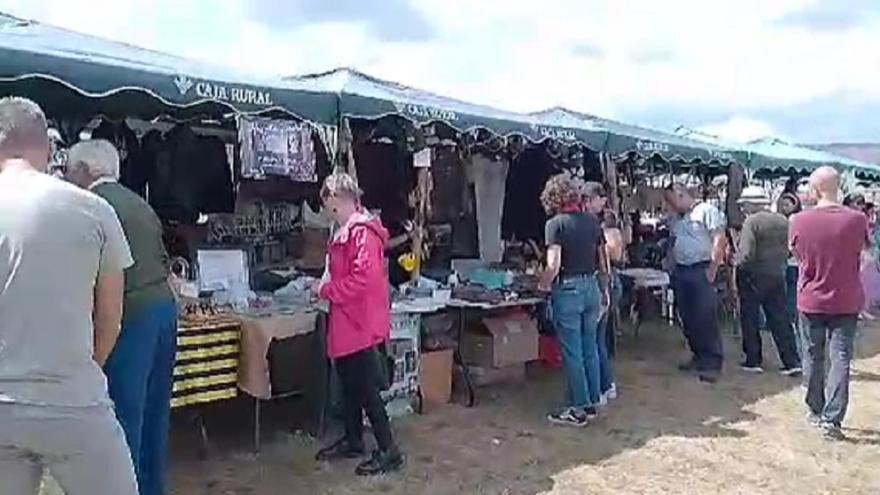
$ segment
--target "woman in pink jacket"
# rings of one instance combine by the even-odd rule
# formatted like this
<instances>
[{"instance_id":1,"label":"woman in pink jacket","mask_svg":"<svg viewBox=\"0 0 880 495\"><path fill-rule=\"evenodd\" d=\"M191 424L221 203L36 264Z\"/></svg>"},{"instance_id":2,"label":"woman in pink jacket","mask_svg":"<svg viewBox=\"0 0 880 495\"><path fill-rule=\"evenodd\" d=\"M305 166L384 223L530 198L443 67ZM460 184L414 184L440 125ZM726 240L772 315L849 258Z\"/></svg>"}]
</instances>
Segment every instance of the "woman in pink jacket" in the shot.
<instances>
[{"instance_id":1,"label":"woman in pink jacket","mask_svg":"<svg viewBox=\"0 0 880 495\"><path fill-rule=\"evenodd\" d=\"M355 180L347 174L337 173L326 178L320 193L326 209L332 216L338 227L329 244L329 278L322 281L318 291L319 297L330 302L327 348L329 357L334 360L341 384L345 419L345 437L318 452L318 460L331 460L362 457L365 452L363 440L363 410L369 418L378 446L371 458L361 463L356 470L357 475L376 475L400 469L403 464L403 457L393 440L390 425L380 393L382 381L376 346L390 338L390 306L388 281L384 265L384 248L389 236L379 219L372 216L360 206L360 190Z\"/></svg>"}]
</instances>

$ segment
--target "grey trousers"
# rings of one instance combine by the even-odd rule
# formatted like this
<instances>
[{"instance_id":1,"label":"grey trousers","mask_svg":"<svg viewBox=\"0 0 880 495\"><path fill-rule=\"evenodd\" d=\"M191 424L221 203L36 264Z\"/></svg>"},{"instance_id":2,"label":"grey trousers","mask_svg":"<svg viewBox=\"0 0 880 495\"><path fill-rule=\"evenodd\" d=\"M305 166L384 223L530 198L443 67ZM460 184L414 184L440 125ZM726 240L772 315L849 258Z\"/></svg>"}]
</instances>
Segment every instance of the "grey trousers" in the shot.
<instances>
[{"instance_id":1,"label":"grey trousers","mask_svg":"<svg viewBox=\"0 0 880 495\"><path fill-rule=\"evenodd\" d=\"M835 315L801 314L800 319L803 342L803 367L806 390L806 402L812 415L818 418L822 423L840 427L847 412L850 376L850 364L853 357L854 341L858 315ZM826 354L831 362L826 375Z\"/></svg>"},{"instance_id":2,"label":"grey trousers","mask_svg":"<svg viewBox=\"0 0 880 495\"><path fill-rule=\"evenodd\" d=\"M138 495L138 490L130 454L121 428L110 406L99 406L83 408L69 408L0 404L0 495L36 495L44 468L50 473L67 495Z\"/></svg>"}]
</instances>

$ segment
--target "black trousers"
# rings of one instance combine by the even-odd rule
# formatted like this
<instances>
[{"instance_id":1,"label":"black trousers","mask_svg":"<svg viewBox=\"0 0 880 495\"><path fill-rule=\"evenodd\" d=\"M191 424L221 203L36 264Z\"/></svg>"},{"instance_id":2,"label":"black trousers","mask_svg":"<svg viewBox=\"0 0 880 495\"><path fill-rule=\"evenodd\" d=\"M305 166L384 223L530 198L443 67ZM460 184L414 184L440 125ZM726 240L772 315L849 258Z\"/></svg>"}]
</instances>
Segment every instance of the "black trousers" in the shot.
<instances>
[{"instance_id":1,"label":"black trousers","mask_svg":"<svg viewBox=\"0 0 880 495\"><path fill-rule=\"evenodd\" d=\"M710 263L704 262L691 265L677 265L673 273L672 282L677 309L682 322L683 332L693 355L693 360L701 371L721 371L723 363L723 347L716 313L718 296L715 287L709 281L705 273Z\"/></svg>"},{"instance_id":2,"label":"black trousers","mask_svg":"<svg viewBox=\"0 0 880 495\"><path fill-rule=\"evenodd\" d=\"M378 354L375 349L369 348L336 360L336 365L341 384L344 413L345 432L346 438L350 445L357 446L363 445L363 412L366 412L379 448L382 452L392 450L394 446L390 423L380 393L383 381Z\"/></svg>"},{"instance_id":3,"label":"black trousers","mask_svg":"<svg viewBox=\"0 0 880 495\"><path fill-rule=\"evenodd\" d=\"M798 355L791 317L787 306L785 273L781 270L777 273L753 273L740 269L737 274L737 286L740 298L740 311L743 351L748 365L762 365L762 343L759 327L759 312L762 307L783 366L787 368L800 366L800 360Z\"/></svg>"}]
</instances>

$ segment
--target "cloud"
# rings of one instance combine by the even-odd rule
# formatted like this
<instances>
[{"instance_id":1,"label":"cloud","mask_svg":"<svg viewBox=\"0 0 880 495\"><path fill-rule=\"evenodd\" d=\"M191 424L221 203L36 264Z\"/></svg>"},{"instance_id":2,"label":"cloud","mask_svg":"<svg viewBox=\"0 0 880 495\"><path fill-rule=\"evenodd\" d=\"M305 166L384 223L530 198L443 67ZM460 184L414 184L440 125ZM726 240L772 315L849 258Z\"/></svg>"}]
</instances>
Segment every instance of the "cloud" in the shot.
<instances>
[{"instance_id":1,"label":"cloud","mask_svg":"<svg viewBox=\"0 0 880 495\"><path fill-rule=\"evenodd\" d=\"M407 0L254 0L249 3L248 11L252 20L265 24L271 29L284 30L294 29L314 23L356 23L365 25L381 41L424 41L433 38L433 28L426 18L413 8Z\"/></svg>"},{"instance_id":2,"label":"cloud","mask_svg":"<svg viewBox=\"0 0 880 495\"><path fill-rule=\"evenodd\" d=\"M663 63L673 61L674 57L674 53L670 49L656 48L647 48L643 49L637 50L630 54L630 57L633 62L637 64L644 64Z\"/></svg>"},{"instance_id":3,"label":"cloud","mask_svg":"<svg viewBox=\"0 0 880 495\"><path fill-rule=\"evenodd\" d=\"M579 43L571 46L571 53L576 56L580 57L593 58L601 58L604 54L604 50L598 46L593 44L587 43Z\"/></svg>"},{"instance_id":4,"label":"cloud","mask_svg":"<svg viewBox=\"0 0 880 495\"><path fill-rule=\"evenodd\" d=\"M791 12L779 18L776 22L779 26L800 28L817 31L840 31L852 29L863 25L867 20L880 14L880 4L874 0L820 0L802 9Z\"/></svg>"},{"instance_id":5,"label":"cloud","mask_svg":"<svg viewBox=\"0 0 880 495\"><path fill-rule=\"evenodd\" d=\"M720 137L726 140L736 142L746 142L770 136L783 137L779 135L773 127L767 122L746 117L739 116L735 116L725 121L702 126L699 130L708 134Z\"/></svg>"},{"instance_id":6,"label":"cloud","mask_svg":"<svg viewBox=\"0 0 880 495\"><path fill-rule=\"evenodd\" d=\"M329 0L93 0L0 0L0 9L76 30L235 67L251 73L290 74L320 71L339 66L353 66L380 77L446 95L518 111L532 111L559 105L586 112L670 130L681 124L697 129L747 119L764 123L784 137L802 141L865 139L877 128L875 101L880 101L880 50L880 3L873 0L741 0L734 2L695 0L544 0L540 3L503 0ZM841 28L817 29L820 17ZM804 16L817 16L811 28Z\"/></svg>"}]
</instances>

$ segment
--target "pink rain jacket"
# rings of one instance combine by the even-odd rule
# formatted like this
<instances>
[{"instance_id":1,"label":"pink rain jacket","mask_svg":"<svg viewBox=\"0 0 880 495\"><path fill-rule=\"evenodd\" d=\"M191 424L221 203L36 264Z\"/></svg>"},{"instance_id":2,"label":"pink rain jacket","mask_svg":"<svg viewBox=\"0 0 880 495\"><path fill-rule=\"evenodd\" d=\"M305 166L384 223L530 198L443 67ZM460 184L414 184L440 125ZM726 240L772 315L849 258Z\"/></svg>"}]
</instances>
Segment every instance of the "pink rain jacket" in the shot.
<instances>
[{"instance_id":1,"label":"pink rain jacket","mask_svg":"<svg viewBox=\"0 0 880 495\"><path fill-rule=\"evenodd\" d=\"M319 295L330 302L327 342L327 350L329 357L334 359L353 354L387 340L390 335L390 300L388 280L384 264L384 247L390 235L379 219L363 212L357 212L346 225L338 230L331 239L329 247L329 280L321 287Z\"/></svg>"}]
</instances>

